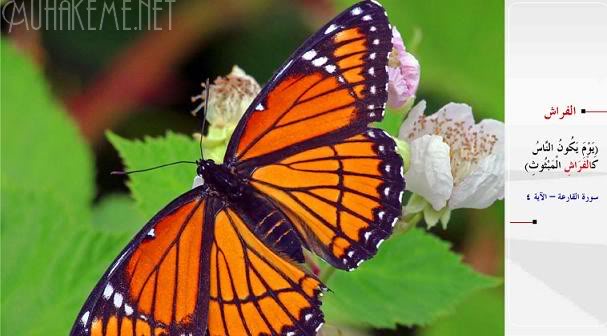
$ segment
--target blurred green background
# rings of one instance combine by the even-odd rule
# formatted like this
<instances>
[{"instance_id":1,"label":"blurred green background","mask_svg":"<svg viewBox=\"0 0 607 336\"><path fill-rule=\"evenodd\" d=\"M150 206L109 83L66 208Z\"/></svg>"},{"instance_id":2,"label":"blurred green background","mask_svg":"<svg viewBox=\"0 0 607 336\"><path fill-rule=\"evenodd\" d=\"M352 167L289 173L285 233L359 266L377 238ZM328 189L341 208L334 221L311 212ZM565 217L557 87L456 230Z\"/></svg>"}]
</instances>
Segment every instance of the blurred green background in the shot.
<instances>
[{"instance_id":1,"label":"blurred green background","mask_svg":"<svg viewBox=\"0 0 607 336\"><path fill-rule=\"evenodd\" d=\"M305 38L338 12L355 2L346 0L179 0L171 4L159 2L158 25L162 30L117 30L113 21L106 21L103 30L34 29L2 20L2 48L16 49L45 77L51 96L44 98L55 102L54 109L65 110L77 127L69 131L82 135L89 148L79 148L61 134L49 135L38 127L42 121L50 128L55 121L52 117L47 121L44 110L28 116L24 108L19 116L8 118L6 105L11 94L30 99L14 84L29 78L2 56L2 311L11 308L12 294L29 290L26 277L46 277L35 272L13 276L5 273L22 259L34 268L45 263L44 233L21 231L21 227L7 227L7 223L19 221L20 213L30 209L13 207L4 200L22 198L44 207L47 201L36 203L38 181L46 179L50 171L63 176L43 191L57 196L58 208L69 193L72 200L98 205L91 222L97 225L117 226L116 236L100 242L97 236L90 236L90 244L97 244L100 257L106 243L113 250L128 239L120 223L107 223L120 207L134 229L143 224L142 218L119 201L128 191L125 180L108 174L112 170L122 169L118 154L106 139L104 132L109 129L127 139L163 134L168 130L191 135L200 124L189 112L193 107L189 99L200 92L200 82L228 73L235 63L263 84ZM408 48L421 62L421 83L417 99L425 99L431 113L448 102L465 102L473 107L477 121L484 118L503 120L504 90L504 5L502 1L462 0L450 1L383 0L392 23L399 27ZM503 277L503 201L498 202L487 210L456 210L447 230L436 227L430 232L452 243L452 250L463 255L464 261L480 273ZM503 335L503 288L485 290L459 303L452 311L425 327L399 327L397 330L373 330L376 335ZM92 167L96 176L79 176L72 166L54 161L53 151L67 151ZM28 322L28 316L2 314L2 334L14 334L12 327ZM86 270L87 263L69 265L74 275L95 279L103 269ZM124 19L127 26L136 27L142 15L133 1ZM23 3L28 13L37 12L36 1L3 1L3 9ZM97 1L98 10L91 12L93 22L99 22L103 3L122 7L122 1ZM90 191L81 190L88 177L96 181ZM36 127L18 123L29 117L37 119ZM26 335L58 333L30 328ZM53 144L36 156L36 148L43 142ZM24 238L19 243L6 238L16 233ZM42 19L43 26L53 27L53 17ZM78 221L81 216L91 216L76 211L68 215ZM53 316L36 316L36 321L52 321ZM60 292L51 283L45 284L44 290ZM388 127L394 129L400 121L393 117ZM32 184L32 190L24 194L20 187ZM11 252L27 249L27 258ZM53 298L36 298L41 306ZM79 290L90 291L90 281ZM81 302L70 302L65 305L78 306Z\"/></svg>"}]
</instances>

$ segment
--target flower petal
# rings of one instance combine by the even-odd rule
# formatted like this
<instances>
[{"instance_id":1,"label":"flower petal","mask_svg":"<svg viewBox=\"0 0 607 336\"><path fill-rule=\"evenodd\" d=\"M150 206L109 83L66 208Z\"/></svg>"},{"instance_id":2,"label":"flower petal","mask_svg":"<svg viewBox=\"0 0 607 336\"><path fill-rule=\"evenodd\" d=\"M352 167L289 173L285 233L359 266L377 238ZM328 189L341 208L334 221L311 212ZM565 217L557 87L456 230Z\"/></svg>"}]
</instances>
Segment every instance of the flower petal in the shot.
<instances>
[{"instance_id":1,"label":"flower petal","mask_svg":"<svg viewBox=\"0 0 607 336\"><path fill-rule=\"evenodd\" d=\"M261 89L259 85L254 78L248 75L238 66L234 66L231 73L224 77L218 77L209 88L210 92L208 104L208 108L205 112L205 117L210 124L216 127L235 127L240 119ZM201 94L192 98L194 102L200 100L201 104L196 108L195 112L200 111L205 104L207 88L204 88Z\"/></svg>"},{"instance_id":2,"label":"flower petal","mask_svg":"<svg viewBox=\"0 0 607 336\"><path fill-rule=\"evenodd\" d=\"M480 123L476 125L477 129L489 134L495 135L497 141L494 152L503 152L505 145L505 128L503 122L491 119L484 119Z\"/></svg>"},{"instance_id":3,"label":"flower petal","mask_svg":"<svg viewBox=\"0 0 607 336\"><path fill-rule=\"evenodd\" d=\"M436 210L442 209L451 195L453 184L453 178L451 172L450 159L449 154L450 150L448 145L442 141L442 137L433 135L427 135L410 142L411 158L411 165L409 170L405 175L407 183L407 189L424 197L432 206Z\"/></svg>"},{"instance_id":4,"label":"flower petal","mask_svg":"<svg viewBox=\"0 0 607 336\"><path fill-rule=\"evenodd\" d=\"M415 139L417 134L417 122L420 118L424 116L424 112L426 108L426 101L422 100L415 105L408 114L399 131L399 138L404 140L411 141Z\"/></svg>"},{"instance_id":5,"label":"flower petal","mask_svg":"<svg viewBox=\"0 0 607 336\"><path fill-rule=\"evenodd\" d=\"M452 134L454 129L459 129L465 132L470 127L475 127L475 122L471 107L467 104L451 103L444 106L437 112L428 116L423 115L426 105L425 101L420 101L411 111L402 125L399 135L402 139L406 139L411 140L428 134L447 135ZM453 142L447 137L447 143Z\"/></svg>"},{"instance_id":6,"label":"flower petal","mask_svg":"<svg viewBox=\"0 0 607 336\"><path fill-rule=\"evenodd\" d=\"M504 152L500 151L481 160L475 170L454 187L449 204L449 208L453 209L464 208L484 209L494 203L497 199L502 199L504 195L505 169L504 164Z\"/></svg>"},{"instance_id":7,"label":"flower petal","mask_svg":"<svg viewBox=\"0 0 607 336\"><path fill-rule=\"evenodd\" d=\"M420 80L420 65L417 59L411 54L407 52L401 35L395 27L392 30L393 38L392 36L393 49L389 56L388 69L389 84L388 97L388 107L396 109L401 108L410 98L415 96Z\"/></svg>"},{"instance_id":8,"label":"flower petal","mask_svg":"<svg viewBox=\"0 0 607 336\"><path fill-rule=\"evenodd\" d=\"M449 103L443 107L429 118L430 119L434 118L443 119L447 119L454 123L459 122L463 122L465 127L472 126L475 124L474 116L472 110L472 109L469 105L460 103Z\"/></svg>"},{"instance_id":9,"label":"flower petal","mask_svg":"<svg viewBox=\"0 0 607 336\"><path fill-rule=\"evenodd\" d=\"M389 67L387 68L389 84L388 89L388 97L387 106L393 109L397 109L403 106L407 100L412 96L408 92L409 90L406 83L405 78L401 72L400 68L393 68Z\"/></svg>"}]
</instances>

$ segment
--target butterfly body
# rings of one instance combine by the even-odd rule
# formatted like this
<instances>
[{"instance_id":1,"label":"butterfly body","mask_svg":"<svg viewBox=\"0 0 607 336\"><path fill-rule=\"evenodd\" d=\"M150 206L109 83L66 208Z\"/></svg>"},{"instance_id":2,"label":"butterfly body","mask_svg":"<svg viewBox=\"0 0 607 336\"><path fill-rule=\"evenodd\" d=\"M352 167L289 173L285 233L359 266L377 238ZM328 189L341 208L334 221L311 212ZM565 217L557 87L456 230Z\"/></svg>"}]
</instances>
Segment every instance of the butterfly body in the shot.
<instances>
[{"instance_id":1,"label":"butterfly body","mask_svg":"<svg viewBox=\"0 0 607 336\"><path fill-rule=\"evenodd\" d=\"M198 161L197 173L205 182L178 197L149 221L117 257L89 296L72 328L71 336L209 336L315 335L323 323L320 296L326 287L314 276L296 264L304 261L304 251L313 252L337 269L353 270L375 255L382 242L389 237L401 213L404 178L403 163L393 139L381 130L369 127L369 123L382 120L387 98L387 64L392 45L392 33L385 11L377 1L368 0L360 2L336 17L305 42L274 75L248 109L235 129L222 164L207 160Z\"/></svg>"},{"instance_id":2,"label":"butterfly body","mask_svg":"<svg viewBox=\"0 0 607 336\"><path fill-rule=\"evenodd\" d=\"M209 187L212 194L232 202L237 202L244 197L245 193L250 192L250 188L247 188L247 180L236 175L233 170L223 164L217 164L212 160L198 160L197 175L201 177L206 185Z\"/></svg>"},{"instance_id":3,"label":"butterfly body","mask_svg":"<svg viewBox=\"0 0 607 336\"><path fill-rule=\"evenodd\" d=\"M238 175L234 169L225 164L216 164L211 160L200 160L198 163L197 174L203 178L205 189L209 195L216 198L218 202L225 206L232 206L248 218L247 222L257 224L249 228L259 237L263 240L265 244L288 256L293 260L299 262L304 262L302 246L303 242L299 238L287 216L275 205L257 193L249 184L247 179Z\"/></svg>"}]
</instances>

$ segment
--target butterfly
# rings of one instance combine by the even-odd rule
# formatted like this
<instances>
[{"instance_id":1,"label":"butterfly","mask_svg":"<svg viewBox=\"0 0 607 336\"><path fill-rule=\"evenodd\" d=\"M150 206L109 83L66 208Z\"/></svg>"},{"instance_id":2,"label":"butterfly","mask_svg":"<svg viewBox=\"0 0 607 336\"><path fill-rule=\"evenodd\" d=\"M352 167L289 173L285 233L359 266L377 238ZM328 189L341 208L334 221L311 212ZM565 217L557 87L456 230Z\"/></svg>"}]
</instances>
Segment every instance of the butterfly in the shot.
<instances>
[{"instance_id":1,"label":"butterfly","mask_svg":"<svg viewBox=\"0 0 607 336\"><path fill-rule=\"evenodd\" d=\"M392 47L390 23L382 6L374 1L362 1L340 14L305 42L273 76L250 106L237 126L229 143L223 165L202 159L197 162L197 173L205 182L178 197L150 220L113 262L84 304L71 331L71 336L250 335L315 335L324 321L320 298L326 288L317 277L300 268L306 250L313 252L337 269L352 270L375 255L380 245L390 234L400 215L404 188L403 164L393 140L384 132L368 125L383 118L388 92L387 60Z\"/></svg>"}]
</instances>

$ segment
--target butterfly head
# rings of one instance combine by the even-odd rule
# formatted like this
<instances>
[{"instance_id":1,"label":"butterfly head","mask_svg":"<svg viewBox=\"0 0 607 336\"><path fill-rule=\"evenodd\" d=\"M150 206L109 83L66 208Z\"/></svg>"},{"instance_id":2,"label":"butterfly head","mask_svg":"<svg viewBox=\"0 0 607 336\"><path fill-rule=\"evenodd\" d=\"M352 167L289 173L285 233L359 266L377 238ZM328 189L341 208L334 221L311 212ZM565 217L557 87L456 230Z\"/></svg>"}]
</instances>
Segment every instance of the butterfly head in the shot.
<instances>
[{"instance_id":1,"label":"butterfly head","mask_svg":"<svg viewBox=\"0 0 607 336\"><path fill-rule=\"evenodd\" d=\"M196 162L197 164L197 175L200 176L204 178L212 168L212 167L217 166L213 160L209 160L201 159Z\"/></svg>"},{"instance_id":2,"label":"butterfly head","mask_svg":"<svg viewBox=\"0 0 607 336\"><path fill-rule=\"evenodd\" d=\"M231 172L229 168L222 164L217 164L212 160L203 160L198 161L197 175L201 177L205 184L213 190L217 191L224 195L228 196L230 198L240 198L245 192L246 187L242 180L232 172Z\"/></svg>"}]
</instances>

